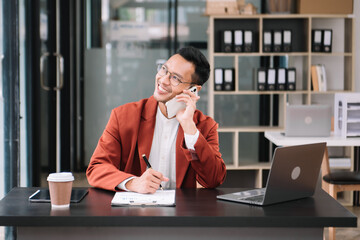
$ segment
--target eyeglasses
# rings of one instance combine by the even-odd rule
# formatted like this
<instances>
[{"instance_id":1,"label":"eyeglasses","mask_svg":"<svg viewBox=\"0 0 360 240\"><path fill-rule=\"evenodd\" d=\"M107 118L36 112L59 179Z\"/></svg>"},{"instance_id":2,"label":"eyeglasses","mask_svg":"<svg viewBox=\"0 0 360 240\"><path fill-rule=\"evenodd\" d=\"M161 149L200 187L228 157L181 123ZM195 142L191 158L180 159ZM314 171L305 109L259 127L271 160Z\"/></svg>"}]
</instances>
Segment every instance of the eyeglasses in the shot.
<instances>
[{"instance_id":1,"label":"eyeglasses","mask_svg":"<svg viewBox=\"0 0 360 240\"><path fill-rule=\"evenodd\" d=\"M171 84L176 87L177 86L180 84L194 84L191 82L183 82L181 77L180 77L173 73L169 72L166 66L164 65L158 65L157 70L159 76L164 76L168 74L171 76L169 76Z\"/></svg>"}]
</instances>

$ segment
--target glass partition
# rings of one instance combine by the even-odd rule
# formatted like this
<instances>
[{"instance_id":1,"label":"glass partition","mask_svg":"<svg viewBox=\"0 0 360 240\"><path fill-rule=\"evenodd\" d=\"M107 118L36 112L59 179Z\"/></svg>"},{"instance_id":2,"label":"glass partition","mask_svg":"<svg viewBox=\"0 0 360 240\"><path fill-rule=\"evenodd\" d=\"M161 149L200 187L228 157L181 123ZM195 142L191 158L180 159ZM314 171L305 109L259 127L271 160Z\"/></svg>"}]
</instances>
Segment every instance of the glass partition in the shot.
<instances>
[{"instance_id":1,"label":"glass partition","mask_svg":"<svg viewBox=\"0 0 360 240\"><path fill-rule=\"evenodd\" d=\"M0 199L4 196L5 186L5 182L4 175L5 177L4 160L4 108L3 87L3 70L2 66L3 60L3 11L3 0L0 0L0 172L1 170L0 177Z\"/></svg>"}]
</instances>

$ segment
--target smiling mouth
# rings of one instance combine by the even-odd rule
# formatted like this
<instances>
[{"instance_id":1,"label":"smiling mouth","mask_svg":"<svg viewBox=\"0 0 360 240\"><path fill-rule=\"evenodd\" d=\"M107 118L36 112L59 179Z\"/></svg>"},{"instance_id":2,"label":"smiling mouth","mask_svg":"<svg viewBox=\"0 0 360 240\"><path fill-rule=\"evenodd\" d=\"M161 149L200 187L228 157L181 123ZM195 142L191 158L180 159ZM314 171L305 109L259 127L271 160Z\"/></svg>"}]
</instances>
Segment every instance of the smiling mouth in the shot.
<instances>
[{"instance_id":1,"label":"smiling mouth","mask_svg":"<svg viewBox=\"0 0 360 240\"><path fill-rule=\"evenodd\" d=\"M158 90L160 90L160 92L169 93L171 93L169 91L160 86L160 84L158 84Z\"/></svg>"}]
</instances>

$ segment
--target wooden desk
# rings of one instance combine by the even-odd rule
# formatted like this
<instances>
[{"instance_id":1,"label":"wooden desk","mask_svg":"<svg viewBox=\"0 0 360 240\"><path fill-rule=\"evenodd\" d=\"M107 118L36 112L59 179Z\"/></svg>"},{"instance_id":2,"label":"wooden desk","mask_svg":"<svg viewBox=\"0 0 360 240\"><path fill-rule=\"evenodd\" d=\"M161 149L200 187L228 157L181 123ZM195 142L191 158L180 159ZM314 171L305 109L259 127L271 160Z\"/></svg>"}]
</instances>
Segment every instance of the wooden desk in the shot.
<instances>
[{"instance_id":1,"label":"wooden desk","mask_svg":"<svg viewBox=\"0 0 360 240\"><path fill-rule=\"evenodd\" d=\"M93 188L89 188L89 193L80 203L72 204L68 210L62 211L52 211L49 203L28 203L28 197L38 189L36 188L13 188L0 203L0 226L13 226L17 228L18 239L110 239L146 239L236 239L261 239L265 236L269 239L322 239L324 227L332 226L337 227L357 227L357 218L322 190L318 189L313 197L279 204L262 207L223 201L216 199L216 195L243 190L239 189L176 189L176 207L112 207L110 203L114 193L107 191Z\"/></svg>"}]
</instances>

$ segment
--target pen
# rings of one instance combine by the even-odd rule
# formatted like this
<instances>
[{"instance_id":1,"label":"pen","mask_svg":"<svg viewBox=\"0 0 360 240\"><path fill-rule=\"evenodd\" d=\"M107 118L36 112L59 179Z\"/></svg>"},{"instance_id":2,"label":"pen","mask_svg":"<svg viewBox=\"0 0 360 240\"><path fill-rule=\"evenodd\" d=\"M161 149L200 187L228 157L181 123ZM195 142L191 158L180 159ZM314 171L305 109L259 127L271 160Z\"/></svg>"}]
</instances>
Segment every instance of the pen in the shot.
<instances>
[{"instance_id":1,"label":"pen","mask_svg":"<svg viewBox=\"0 0 360 240\"><path fill-rule=\"evenodd\" d=\"M148 168L152 168L145 154L142 155L142 156ZM160 185L160 189L163 190L163 188L161 184Z\"/></svg>"}]
</instances>

